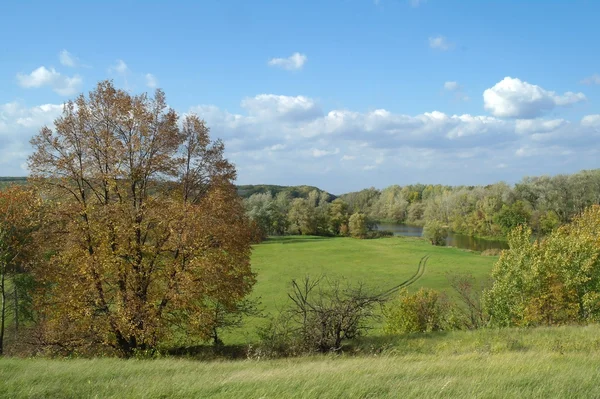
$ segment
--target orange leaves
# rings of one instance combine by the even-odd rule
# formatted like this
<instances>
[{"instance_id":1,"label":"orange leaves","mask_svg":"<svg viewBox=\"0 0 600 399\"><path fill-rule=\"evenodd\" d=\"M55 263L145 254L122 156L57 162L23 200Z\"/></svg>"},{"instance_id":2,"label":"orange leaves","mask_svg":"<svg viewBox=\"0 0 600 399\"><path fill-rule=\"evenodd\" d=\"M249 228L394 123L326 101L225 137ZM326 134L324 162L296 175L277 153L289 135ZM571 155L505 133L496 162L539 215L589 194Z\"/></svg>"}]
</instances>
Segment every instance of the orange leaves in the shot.
<instances>
[{"instance_id":1,"label":"orange leaves","mask_svg":"<svg viewBox=\"0 0 600 399\"><path fill-rule=\"evenodd\" d=\"M177 113L167 108L165 94L158 89L153 99L145 94L134 96L113 87L112 83L104 81L87 97L82 96L66 106L63 115L56 120L54 132L45 127L32 141L34 149L30 164L35 183L42 191L51 211L44 226L47 248L53 256L35 271L40 279L49 283L46 295L53 299L53 307L46 309L49 320L81 320L81 325L93 328L99 341L115 347L125 356L136 350L152 348L172 334L175 324L185 331L210 332L211 325L198 326L206 309L203 303L209 299L230 308L250 292L255 279L250 267L250 239L249 224L231 181L235 176L235 168L223 157L224 147L220 141L211 142L205 123L196 116L187 116L180 130Z\"/></svg>"}]
</instances>

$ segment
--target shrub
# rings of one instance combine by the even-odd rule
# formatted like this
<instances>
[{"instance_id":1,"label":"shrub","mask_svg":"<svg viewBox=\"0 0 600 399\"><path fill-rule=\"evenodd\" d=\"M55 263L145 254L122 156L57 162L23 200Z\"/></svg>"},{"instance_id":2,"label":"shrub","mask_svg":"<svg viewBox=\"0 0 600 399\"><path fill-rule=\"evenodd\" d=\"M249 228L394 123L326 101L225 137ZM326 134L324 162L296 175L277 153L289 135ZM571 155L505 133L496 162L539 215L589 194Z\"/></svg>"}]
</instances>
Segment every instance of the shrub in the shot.
<instances>
[{"instance_id":1,"label":"shrub","mask_svg":"<svg viewBox=\"0 0 600 399\"><path fill-rule=\"evenodd\" d=\"M394 236L394 234L392 231L382 230L375 230L367 232L366 237L366 238L371 239L381 238Z\"/></svg>"},{"instance_id":2,"label":"shrub","mask_svg":"<svg viewBox=\"0 0 600 399\"><path fill-rule=\"evenodd\" d=\"M447 230L441 223L435 220L433 220L426 223L423 229L423 237L429 240L432 245L440 246L444 246L446 244Z\"/></svg>"},{"instance_id":3,"label":"shrub","mask_svg":"<svg viewBox=\"0 0 600 399\"><path fill-rule=\"evenodd\" d=\"M342 345L343 341L357 337L368 329L368 321L375 317L375 306L384 302L381 296L367 294L363 285L352 286L323 278L311 279L307 277L300 281L292 280L292 290L288 295L291 302L289 307L283 310L280 315L272 319L266 327L260 330L261 344L258 350L265 356L290 356L305 353L318 352L323 353L340 350Z\"/></svg>"},{"instance_id":4,"label":"shrub","mask_svg":"<svg viewBox=\"0 0 600 399\"><path fill-rule=\"evenodd\" d=\"M396 300L387 305L384 309L384 314L386 318L386 324L385 331L392 334L405 333L438 331L446 329L450 313L450 306L445 296L434 290L422 288L415 293L411 294L405 289L400 292Z\"/></svg>"},{"instance_id":5,"label":"shrub","mask_svg":"<svg viewBox=\"0 0 600 399\"><path fill-rule=\"evenodd\" d=\"M497 248L491 248L483 251L481 253L482 256L499 256L502 252L502 250Z\"/></svg>"}]
</instances>

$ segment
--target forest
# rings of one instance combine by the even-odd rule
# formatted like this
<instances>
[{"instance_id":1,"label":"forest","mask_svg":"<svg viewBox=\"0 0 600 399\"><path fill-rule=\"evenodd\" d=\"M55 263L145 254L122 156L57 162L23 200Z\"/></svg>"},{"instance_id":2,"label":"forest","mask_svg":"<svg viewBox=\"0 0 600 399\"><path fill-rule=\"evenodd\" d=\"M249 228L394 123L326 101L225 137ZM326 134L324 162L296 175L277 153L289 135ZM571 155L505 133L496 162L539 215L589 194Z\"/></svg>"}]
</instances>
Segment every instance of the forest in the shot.
<instances>
[{"instance_id":1,"label":"forest","mask_svg":"<svg viewBox=\"0 0 600 399\"><path fill-rule=\"evenodd\" d=\"M514 185L501 182L484 186L451 186L418 184L402 186L393 185L381 190L371 188L334 197L325 191L312 190L299 197L291 195L291 191L271 190L253 194L244 200L247 215L256 222L264 235L304 234L313 235L348 235L351 215L357 214L365 220L366 229L372 229L377 222L389 222L425 226L444 228L454 232L479 237L504 238L511 229L521 225L529 226L537 236L547 235L557 227L566 223L592 205L600 203L600 168L566 175L526 177Z\"/></svg>"}]
</instances>

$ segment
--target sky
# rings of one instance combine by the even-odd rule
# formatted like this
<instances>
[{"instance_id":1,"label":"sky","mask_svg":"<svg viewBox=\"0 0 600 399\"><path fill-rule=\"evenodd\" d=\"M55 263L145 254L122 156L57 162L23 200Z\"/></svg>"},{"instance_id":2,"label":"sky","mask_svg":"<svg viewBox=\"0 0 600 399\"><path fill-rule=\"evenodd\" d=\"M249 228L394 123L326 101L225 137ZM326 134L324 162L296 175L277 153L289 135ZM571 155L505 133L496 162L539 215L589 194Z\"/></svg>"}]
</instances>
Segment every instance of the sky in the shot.
<instances>
[{"instance_id":1,"label":"sky","mask_svg":"<svg viewBox=\"0 0 600 399\"><path fill-rule=\"evenodd\" d=\"M98 81L111 78L117 86L133 93L164 89L169 105L181 114L195 113L207 121L212 137L224 139L227 157L237 165L238 184L314 185L336 194L367 188L416 183L462 185L489 184L497 181L518 182L523 176L552 175L600 167L600 1L557 1L343 0L221 1L6 2L0 14L0 155L0 176L27 176L27 158L32 151L28 141L45 125L51 126L66 101L93 89Z\"/></svg>"}]
</instances>

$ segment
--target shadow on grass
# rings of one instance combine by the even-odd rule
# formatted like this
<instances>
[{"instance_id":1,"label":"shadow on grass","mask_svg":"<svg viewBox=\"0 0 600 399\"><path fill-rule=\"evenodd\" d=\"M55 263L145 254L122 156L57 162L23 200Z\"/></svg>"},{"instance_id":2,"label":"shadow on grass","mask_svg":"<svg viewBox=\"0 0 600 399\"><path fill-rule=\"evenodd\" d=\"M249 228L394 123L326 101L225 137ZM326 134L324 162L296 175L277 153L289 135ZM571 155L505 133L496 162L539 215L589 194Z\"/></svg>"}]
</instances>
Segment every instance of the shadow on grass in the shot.
<instances>
[{"instance_id":1,"label":"shadow on grass","mask_svg":"<svg viewBox=\"0 0 600 399\"><path fill-rule=\"evenodd\" d=\"M291 244L311 242L316 242L321 241L330 240L335 237L315 236L273 236L268 238L260 244Z\"/></svg>"}]
</instances>

